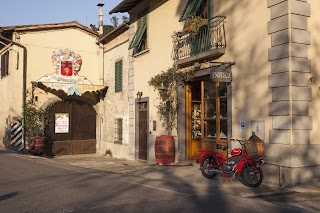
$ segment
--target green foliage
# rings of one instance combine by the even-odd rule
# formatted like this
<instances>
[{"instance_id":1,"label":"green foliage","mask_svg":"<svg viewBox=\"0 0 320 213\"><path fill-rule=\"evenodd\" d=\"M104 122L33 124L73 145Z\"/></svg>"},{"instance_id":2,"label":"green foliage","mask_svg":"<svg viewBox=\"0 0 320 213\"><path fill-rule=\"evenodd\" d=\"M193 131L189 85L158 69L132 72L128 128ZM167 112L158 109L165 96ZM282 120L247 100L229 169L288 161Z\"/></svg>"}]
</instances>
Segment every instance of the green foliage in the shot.
<instances>
[{"instance_id":1,"label":"green foliage","mask_svg":"<svg viewBox=\"0 0 320 213\"><path fill-rule=\"evenodd\" d=\"M122 20L123 22L127 22L128 23L129 22L129 18L126 16L122 16Z\"/></svg>"},{"instance_id":2,"label":"green foliage","mask_svg":"<svg viewBox=\"0 0 320 213\"><path fill-rule=\"evenodd\" d=\"M203 27L205 25L202 17L200 16L192 16L191 19L187 20L186 23L186 27L185 27L192 37L195 37L199 32L202 26Z\"/></svg>"},{"instance_id":3,"label":"green foliage","mask_svg":"<svg viewBox=\"0 0 320 213\"><path fill-rule=\"evenodd\" d=\"M32 98L29 97L31 96L27 96L26 105L25 103L23 114L23 126L26 137L39 135L40 136L44 136L44 132L45 128L51 127L54 125L54 121L51 116L53 111L53 104L50 105L46 107L46 109L40 107L35 103L33 102Z\"/></svg>"},{"instance_id":4,"label":"green foliage","mask_svg":"<svg viewBox=\"0 0 320 213\"><path fill-rule=\"evenodd\" d=\"M114 29L116 28L111 25L103 25L103 36L109 33ZM97 31L99 31L99 28L94 25L95 24L90 24L91 29Z\"/></svg>"},{"instance_id":5,"label":"green foliage","mask_svg":"<svg viewBox=\"0 0 320 213\"><path fill-rule=\"evenodd\" d=\"M192 66L192 68L179 69L175 66L168 69L155 76L150 79L149 84L151 86L159 91L160 102L158 106L157 106L160 119L162 122L162 126L165 127L167 134L171 136L172 129L176 127L176 120L178 103L177 94L177 87L182 84L191 80L194 78L195 70ZM158 89L163 87L166 89Z\"/></svg>"},{"instance_id":6,"label":"green foliage","mask_svg":"<svg viewBox=\"0 0 320 213\"><path fill-rule=\"evenodd\" d=\"M114 28L118 27L119 23L119 21L118 17L114 16L113 15L110 19L111 22Z\"/></svg>"}]
</instances>

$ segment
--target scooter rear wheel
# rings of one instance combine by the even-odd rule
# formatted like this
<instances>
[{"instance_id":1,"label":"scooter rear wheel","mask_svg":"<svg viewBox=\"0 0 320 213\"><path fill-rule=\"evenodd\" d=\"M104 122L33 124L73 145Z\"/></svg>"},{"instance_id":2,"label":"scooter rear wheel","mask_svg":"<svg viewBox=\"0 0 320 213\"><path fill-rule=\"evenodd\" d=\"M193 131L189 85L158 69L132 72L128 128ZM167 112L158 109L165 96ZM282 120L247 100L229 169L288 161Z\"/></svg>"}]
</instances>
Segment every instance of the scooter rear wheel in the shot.
<instances>
[{"instance_id":1,"label":"scooter rear wheel","mask_svg":"<svg viewBox=\"0 0 320 213\"><path fill-rule=\"evenodd\" d=\"M263 173L261 168L259 166L258 168L253 166L254 165L248 164L242 169L241 173L241 177L242 181L241 182L245 185L249 187L257 187L262 183L263 179Z\"/></svg>"},{"instance_id":2,"label":"scooter rear wheel","mask_svg":"<svg viewBox=\"0 0 320 213\"><path fill-rule=\"evenodd\" d=\"M203 176L210 179L216 176L218 174L215 172L209 171L209 169L217 168L215 159L210 156L206 156L202 161L200 165L201 171Z\"/></svg>"}]
</instances>

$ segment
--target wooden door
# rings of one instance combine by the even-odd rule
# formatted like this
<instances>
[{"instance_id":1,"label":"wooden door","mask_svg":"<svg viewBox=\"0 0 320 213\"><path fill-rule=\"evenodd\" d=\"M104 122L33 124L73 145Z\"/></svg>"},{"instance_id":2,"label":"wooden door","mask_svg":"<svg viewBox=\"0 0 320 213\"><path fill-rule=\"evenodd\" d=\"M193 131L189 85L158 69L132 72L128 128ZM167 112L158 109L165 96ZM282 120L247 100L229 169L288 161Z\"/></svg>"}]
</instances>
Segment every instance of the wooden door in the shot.
<instances>
[{"instance_id":1,"label":"wooden door","mask_svg":"<svg viewBox=\"0 0 320 213\"><path fill-rule=\"evenodd\" d=\"M147 102L141 102L143 103L139 103L139 143L139 159L146 160L147 160L147 149L148 151L147 142L148 126L148 122L147 117L148 117Z\"/></svg>"},{"instance_id":2,"label":"wooden door","mask_svg":"<svg viewBox=\"0 0 320 213\"><path fill-rule=\"evenodd\" d=\"M63 115L68 117L68 126L65 132L58 132L55 128L56 123L51 127L46 130L47 135L50 135L50 139L52 142L51 146L52 154L71 154L96 153L96 113L93 107L89 104L84 102L78 101L62 101L54 104L51 119L56 120L58 115Z\"/></svg>"},{"instance_id":3,"label":"wooden door","mask_svg":"<svg viewBox=\"0 0 320 213\"><path fill-rule=\"evenodd\" d=\"M186 85L186 134L187 158L190 159L195 159L197 158L199 154L198 150L201 149L201 145L202 141L201 134L202 130L201 129L201 99L197 98L198 96L194 94L193 96L192 93L192 88L190 85ZM193 89L198 88L197 85L193 85ZM193 97L194 99L191 98Z\"/></svg>"},{"instance_id":4,"label":"wooden door","mask_svg":"<svg viewBox=\"0 0 320 213\"><path fill-rule=\"evenodd\" d=\"M227 83L212 82L212 80L203 78L202 80L191 82L186 87L186 133L187 159L195 159L200 155L199 150L201 149L213 151L220 151L216 149L217 144L227 145L227 137L230 133L228 130L228 119L227 104ZM225 151L223 155L227 155L227 151Z\"/></svg>"}]
</instances>

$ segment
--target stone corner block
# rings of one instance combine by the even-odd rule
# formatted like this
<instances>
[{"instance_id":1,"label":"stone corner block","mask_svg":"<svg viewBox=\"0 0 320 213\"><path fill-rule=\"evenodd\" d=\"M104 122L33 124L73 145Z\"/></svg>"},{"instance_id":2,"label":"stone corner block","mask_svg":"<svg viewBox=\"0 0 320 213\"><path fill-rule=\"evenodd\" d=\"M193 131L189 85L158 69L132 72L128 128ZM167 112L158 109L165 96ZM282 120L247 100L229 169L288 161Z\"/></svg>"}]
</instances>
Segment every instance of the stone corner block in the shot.
<instances>
[{"instance_id":1,"label":"stone corner block","mask_svg":"<svg viewBox=\"0 0 320 213\"><path fill-rule=\"evenodd\" d=\"M289 115L290 113L290 102L288 101L280 101L276 102L273 102L269 103L269 115L272 116L280 116Z\"/></svg>"},{"instance_id":2,"label":"stone corner block","mask_svg":"<svg viewBox=\"0 0 320 213\"><path fill-rule=\"evenodd\" d=\"M292 124L293 130L312 130L313 128L313 121L311 116L293 116L292 119Z\"/></svg>"},{"instance_id":3,"label":"stone corner block","mask_svg":"<svg viewBox=\"0 0 320 213\"><path fill-rule=\"evenodd\" d=\"M310 144L310 131L308 130L293 130L293 144L298 145L306 145Z\"/></svg>"},{"instance_id":4,"label":"stone corner block","mask_svg":"<svg viewBox=\"0 0 320 213\"><path fill-rule=\"evenodd\" d=\"M290 84L290 77L288 72L285 73L273 74L269 76L268 77L268 84L270 88L278 87L289 86Z\"/></svg>"},{"instance_id":5,"label":"stone corner block","mask_svg":"<svg viewBox=\"0 0 320 213\"><path fill-rule=\"evenodd\" d=\"M270 130L269 135L270 144L278 144L289 145L290 143L290 130Z\"/></svg>"},{"instance_id":6,"label":"stone corner block","mask_svg":"<svg viewBox=\"0 0 320 213\"><path fill-rule=\"evenodd\" d=\"M273 129L278 130L289 130L290 128L290 116L273 116L272 119L272 125Z\"/></svg>"}]
</instances>

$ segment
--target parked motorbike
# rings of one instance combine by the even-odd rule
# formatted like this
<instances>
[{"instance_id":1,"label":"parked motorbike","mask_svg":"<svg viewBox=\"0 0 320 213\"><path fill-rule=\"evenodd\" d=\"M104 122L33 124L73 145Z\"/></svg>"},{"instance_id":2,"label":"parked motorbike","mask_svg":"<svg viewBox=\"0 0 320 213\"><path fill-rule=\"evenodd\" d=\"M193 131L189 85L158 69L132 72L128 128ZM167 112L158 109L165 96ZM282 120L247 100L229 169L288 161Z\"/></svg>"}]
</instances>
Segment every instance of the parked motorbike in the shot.
<instances>
[{"instance_id":1,"label":"parked motorbike","mask_svg":"<svg viewBox=\"0 0 320 213\"><path fill-rule=\"evenodd\" d=\"M201 156L198 158L197 163L200 163L200 169L204 177L209 178L213 178L218 174L222 174L223 181L230 180L229 177L236 175L240 177L240 181L245 185L249 187L258 187L262 183L263 179L263 172L259 165L264 162L262 156L248 156L245 146L246 140L232 139L231 140L240 142L241 148L235 148L231 150L230 157L225 158L223 154L206 150L198 150L201 152ZM217 149L222 152L229 147L217 144Z\"/></svg>"}]
</instances>

